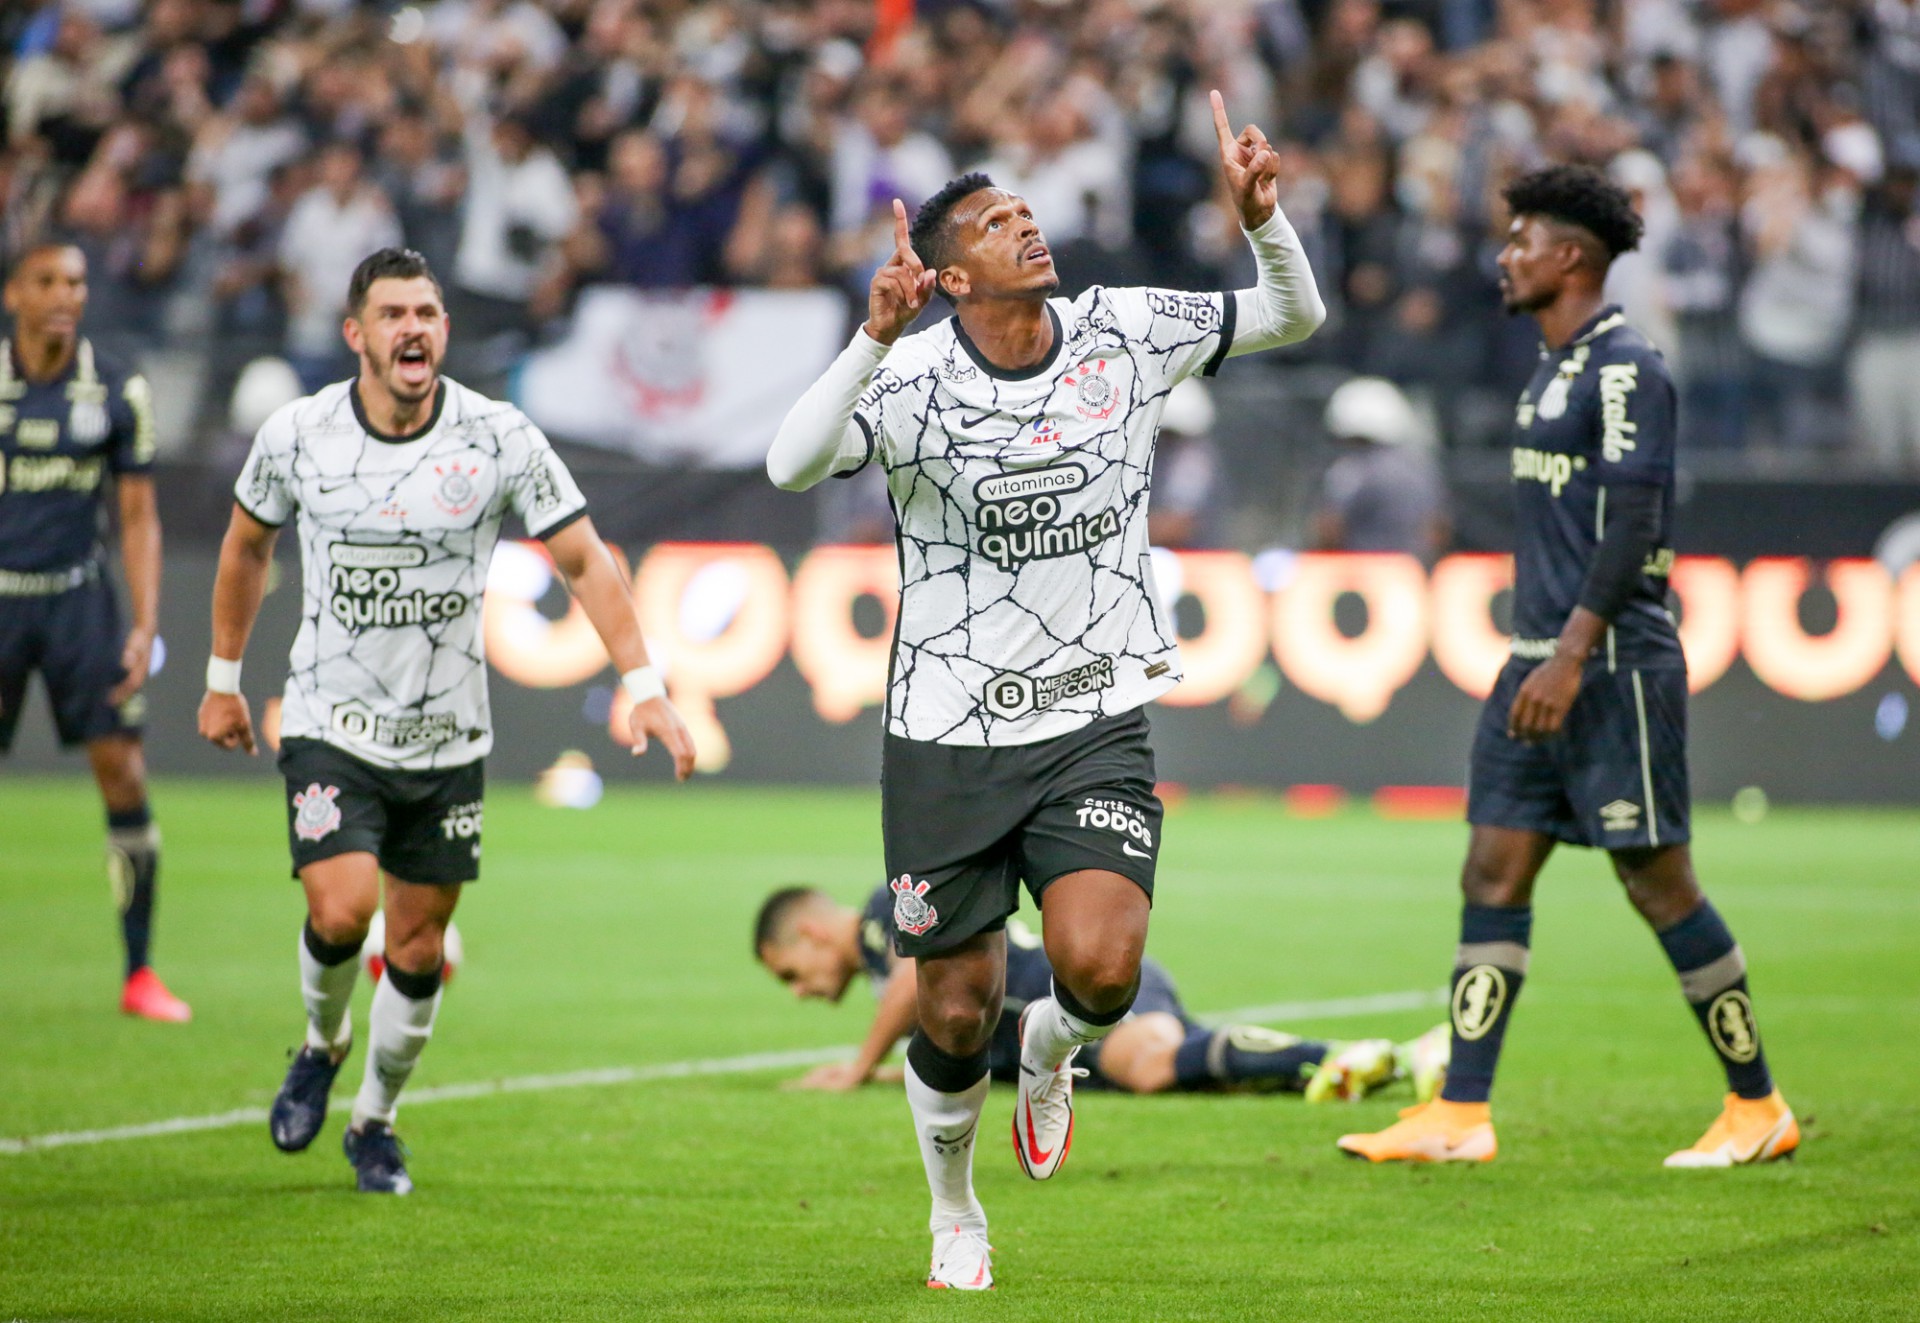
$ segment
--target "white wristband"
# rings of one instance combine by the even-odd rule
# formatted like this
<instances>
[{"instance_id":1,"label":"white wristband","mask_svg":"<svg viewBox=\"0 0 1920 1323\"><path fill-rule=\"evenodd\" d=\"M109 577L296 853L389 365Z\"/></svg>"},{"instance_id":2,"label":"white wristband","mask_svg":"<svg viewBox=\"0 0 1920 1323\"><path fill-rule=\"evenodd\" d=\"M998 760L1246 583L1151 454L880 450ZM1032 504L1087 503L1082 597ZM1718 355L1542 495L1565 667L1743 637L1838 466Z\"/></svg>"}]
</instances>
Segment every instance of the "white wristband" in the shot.
<instances>
[{"instance_id":1,"label":"white wristband","mask_svg":"<svg viewBox=\"0 0 1920 1323\"><path fill-rule=\"evenodd\" d=\"M621 678L622 685L634 702L641 703L662 697L666 694L666 689L658 670L650 664L634 668L624 673Z\"/></svg>"},{"instance_id":2,"label":"white wristband","mask_svg":"<svg viewBox=\"0 0 1920 1323\"><path fill-rule=\"evenodd\" d=\"M240 693L241 661L210 656L207 664L206 685L207 692L222 694L236 694Z\"/></svg>"}]
</instances>

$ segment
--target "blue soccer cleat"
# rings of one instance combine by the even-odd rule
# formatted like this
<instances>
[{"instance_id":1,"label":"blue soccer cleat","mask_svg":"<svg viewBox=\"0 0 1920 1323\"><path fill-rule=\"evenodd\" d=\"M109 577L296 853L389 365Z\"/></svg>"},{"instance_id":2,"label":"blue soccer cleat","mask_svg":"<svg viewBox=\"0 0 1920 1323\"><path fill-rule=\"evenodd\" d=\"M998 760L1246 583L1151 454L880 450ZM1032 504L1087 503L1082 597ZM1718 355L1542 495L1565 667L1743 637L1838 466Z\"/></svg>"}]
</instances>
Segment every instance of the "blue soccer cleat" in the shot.
<instances>
[{"instance_id":1,"label":"blue soccer cleat","mask_svg":"<svg viewBox=\"0 0 1920 1323\"><path fill-rule=\"evenodd\" d=\"M270 1134L276 1147L286 1152L299 1152L308 1147L321 1130L326 1117L330 1090L345 1058L344 1053L337 1059L326 1050L303 1046L294 1056L282 1085L271 1107L269 1119Z\"/></svg>"}]
</instances>

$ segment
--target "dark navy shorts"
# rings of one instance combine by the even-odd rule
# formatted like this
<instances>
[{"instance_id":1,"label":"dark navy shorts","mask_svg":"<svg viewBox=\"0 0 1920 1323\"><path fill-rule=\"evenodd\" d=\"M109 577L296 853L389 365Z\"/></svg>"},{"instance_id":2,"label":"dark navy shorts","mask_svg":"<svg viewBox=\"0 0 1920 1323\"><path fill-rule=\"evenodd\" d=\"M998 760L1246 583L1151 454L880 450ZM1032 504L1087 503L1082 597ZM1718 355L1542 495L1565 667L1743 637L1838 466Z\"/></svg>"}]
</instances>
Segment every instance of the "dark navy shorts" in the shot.
<instances>
[{"instance_id":1,"label":"dark navy shorts","mask_svg":"<svg viewBox=\"0 0 1920 1323\"><path fill-rule=\"evenodd\" d=\"M315 738L284 739L277 763L287 784L289 841L294 877L307 865L348 852L374 853L382 870L403 882L430 884L470 883L479 876L484 789L483 759L453 768L425 771L397 770L376 766Z\"/></svg>"},{"instance_id":2,"label":"dark navy shorts","mask_svg":"<svg viewBox=\"0 0 1920 1323\"><path fill-rule=\"evenodd\" d=\"M1130 1015L1162 1012L1176 1016L1189 1031L1200 1026L1186 1013L1170 971L1150 957L1143 957L1140 972L1140 985ZM994 1079L1004 1082L1018 1082L1019 1054L1018 1018L1027 1003L1045 992L1023 999L1016 996L1016 990L1010 985L1002 1016L990 1045L990 1071ZM1093 1072L1081 1087L1110 1088L1099 1070L1100 1041L1081 1049L1074 1063Z\"/></svg>"},{"instance_id":3,"label":"dark navy shorts","mask_svg":"<svg viewBox=\"0 0 1920 1323\"><path fill-rule=\"evenodd\" d=\"M139 734L145 710L145 694L137 693L117 707L108 702L109 693L125 677L120 662L126 632L119 618L113 586L104 574L95 574L79 585L63 592L32 596L0 596L0 753L11 748L31 675L38 670L48 691L60 744L70 748L107 736Z\"/></svg>"},{"instance_id":4,"label":"dark navy shorts","mask_svg":"<svg viewBox=\"0 0 1920 1323\"><path fill-rule=\"evenodd\" d=\"M1613 849L1679 844L1690 840L1690 800L1686 744L1687 676L1682 667L1607 669L1604 663L1590 663L1560 735L1533 745L1507 736L1508 715L1521 683L1538 662L1514 658L1504 667L1481 715L1472 749L1467 817L1470 823L1539 832L1571 844Z\"/></svg>"},{"instance_id":5,"label":"dark navy shorts","mask_svg":"<svg viewBox=\"0 0 1920 1323\"><path fill-rule=\"evenodd\" d=\"M1147 718L1136 708L1047 741L1004 747L947 745L888 736L884 744L882 783L883 844L889 884L896 896L893 913L895 951L906 957L936 955L979 933L998 930L1018 907L1022 881L1037 906L1048 884L1070 871L1107 870L1128 877L1151 898L1162 823Z\"/></svg>"}]
</instances>

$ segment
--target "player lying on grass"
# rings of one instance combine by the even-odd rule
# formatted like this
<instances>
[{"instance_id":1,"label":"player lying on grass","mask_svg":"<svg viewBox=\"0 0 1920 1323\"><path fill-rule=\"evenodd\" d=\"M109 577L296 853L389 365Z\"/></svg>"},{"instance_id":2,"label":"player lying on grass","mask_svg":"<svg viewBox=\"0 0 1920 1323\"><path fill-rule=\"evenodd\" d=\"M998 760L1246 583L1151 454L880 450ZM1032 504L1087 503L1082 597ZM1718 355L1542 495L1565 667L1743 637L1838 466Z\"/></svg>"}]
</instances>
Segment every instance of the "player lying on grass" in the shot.
<instances>
[{"instance_id":1,"label":"player lying on grass","mask_svg":"<svg viewBox=\"0 0 1920 1323\"><path fill-rule=\"evenodd\" d=\"M1060 282L1038 221L1025 201L976 173L952 181L919 209L911 229L896 199L896 252L871 281L868 322L785 418L766 459L770 479L795 492L877 462L885 470L898 524L902 584L887 698L882 780L882 830L897 942L914 959L920 1022L907 1048L907 1098L931 1196L932 1287L980 1290L992 1285L986 1214L972 1188L972 1141L986 1096L990 1042L1001 1015L1006 921L1024 887L1042 911L1054 989L1022 1014L1022 1093L1014 1109L1017 1160L1033 1180L1052 1177L1072 1145L1072 1057L1126 1017L1139 982L1163 823L1145 706L1181 679L1177 633L1157 608L1146 532L1154 448L1165 397L1185 377L1215 373L1226 359L1305 340L1326 315L1299 239L1277 205L1277 156L1255 126L1235 136L1214 96L1223 178L1257 264L1256 287L1210 294L1095 286L1073 300L1052 298ZM956 314L919 335L903 335L936 291Z\"/></svg>"},{"instance_id":2,"label":"player lying on grass","mask_svg":"<svg viewBox=\"0 0 1920 1323\"><path fill-rule=\"evenodd\" d=\"M1075 1059L1090 1085L1134 1093L1239 1091L1299 1093L1309 1102L1356 1099L1398 1079L1411 1079L1417 1102L1431 1099L1445 1077L1448 1041L1446 1025L1404 1044L1380 1037L1342 1043L1306 1039L1255 1025L1204 1026L1187 1013L1169 971L1143 956L1140 987L1129 1016ZM771 973L801 998L838 1004L856 977L869 978L879 1000L875 1017L853 1061L822 1064L797 1082L797 1087L844 1092L884 1077L879 1064L918 1025L915 960L896 954L891 938L892 890L876 887L862 911L838 903L819 889L795 886L776 891L764 903L754 923L754 954ZM1008 919L1005 1002L990 1045L990 1075L1005 1083L1020 1078L1019 1017L1025 1006L1051 995L1053 975L1041 940L1016 919Z\"/></svg>"},{"instance_id":3,"label":"player lying on grass","mask_svg":"<svg viewBox=\"0 0 1920 1323\"><path fill-rule=\"evenodd\" d=\"M270 1138L285 1152L306 1149L323 1126L331 1087L352 1043L348 1011L360 950L384 891L385 967L370 1008L366 1071L342 1142L361 1192L407 1194L412 1186L393 1127L398 1098L431 1034L441 994L445 932L465 886L480 875L485 756L493 745L480 614L486 575L503 520L510 511L543 542L606 648L633 700L629 725L636 754L658 738L684 780L692 771L694 746L649 660L625 577L588 519L585 499L545 437L517 408L485 398L440 375L450 330L439 283L419 253L385 248L363 260L351 278L343 334L359 359L359 375L277 410L261 428L239 478L214 590L212 650L198 728L214 744L254 752L254 732L238 678L281 525L298 519L304 613L285 681L279 768L286 779L290 854L308 905L297 958L308 1029L269 1115Z\"/></svg>"}]
</instances>

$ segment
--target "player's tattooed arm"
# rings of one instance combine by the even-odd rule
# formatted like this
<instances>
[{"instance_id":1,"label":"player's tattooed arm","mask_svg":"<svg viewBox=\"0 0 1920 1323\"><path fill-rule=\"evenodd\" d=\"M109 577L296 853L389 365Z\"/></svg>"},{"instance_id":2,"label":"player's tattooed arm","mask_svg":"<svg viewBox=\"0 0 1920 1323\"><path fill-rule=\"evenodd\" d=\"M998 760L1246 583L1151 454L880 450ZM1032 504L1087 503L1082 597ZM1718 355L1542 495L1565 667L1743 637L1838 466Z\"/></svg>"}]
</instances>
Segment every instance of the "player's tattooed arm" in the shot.
<instances>
[{"instance_id":1,"label":"player's tattooed arm","mask_svg":"<svg viewBox=\"0 0 1920 1323\"><path fill-rule=\"evenodd\" d=\"M875 1016L855 1057L849 1061L828 1063L813 1069L793 1083L794 1088L842 1092L853 1090L880 1077L879 1067L902 1038L906 1037L917 1026L917 973L912 958L898 957L881 991Z\"/></svg>"},{"instance_id":2,"label":"player's tattooed arm","mask_svg":"<svg viewBox=\"0 0 1920 1323\"><path fill-rule=\"evenodd\" d=\"M278 529L254 518L236 504L221 549L213 596L212 657L238 662L243 655L266 590ZM242 694L207 691L197 714L200 735L224 749L242 748L251 755L258 751L247 702Z\"/></svg>"},{"instance_id":3,"label":"player's tattooed arm","mask_svg":"<svg viewBox=\"0 0 1920 1323\"><path fill-rule=\"evenodd\" d=\"M546 546L609 653L620 674L651 665L626 578L588 517L572 521L546 539ZM651 738L660 740L673 758L676 779L685 781L695 767L695 745L683 720L665 695L634 703L628 718L634 756L646 753Z\"/></svg>"},{"instance_id":4,"label":"player's tattooed arm","mask_svg":"<svg viewBox=\"0 0 1920 1323\"><path fill-rule=\"evenodd\" d=\"M140 690L148 676L153 644L157 629L161 574L162 538L153 479L145 474L126 473L117 478L117 492L120 544L132 618L120 661L125 676L109 695L109 702L117 706Z\"/></svg>"}]
</instances>

